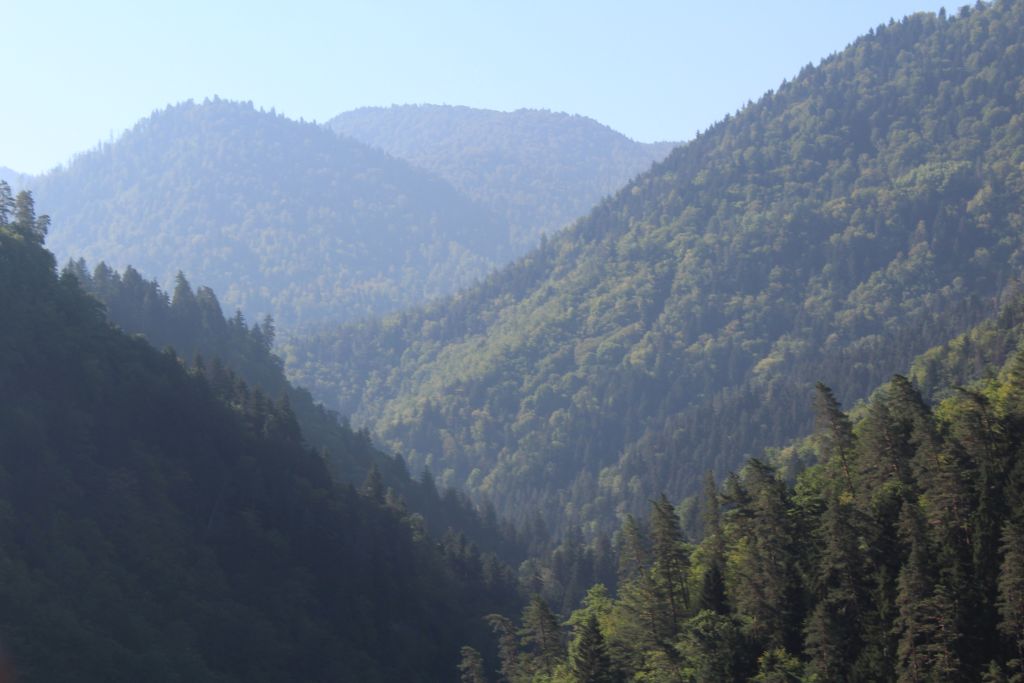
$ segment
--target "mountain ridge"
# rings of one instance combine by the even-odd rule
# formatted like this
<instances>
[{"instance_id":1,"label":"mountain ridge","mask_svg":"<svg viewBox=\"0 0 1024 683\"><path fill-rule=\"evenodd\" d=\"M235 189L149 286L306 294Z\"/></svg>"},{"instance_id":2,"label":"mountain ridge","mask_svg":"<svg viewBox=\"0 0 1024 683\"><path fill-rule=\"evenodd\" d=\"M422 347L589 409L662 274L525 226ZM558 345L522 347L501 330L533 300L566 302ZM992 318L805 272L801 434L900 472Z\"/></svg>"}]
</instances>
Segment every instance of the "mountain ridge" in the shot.
<instances>
[{"instance_id":1,"label":"mountain ridge","mask_svg":"<svg viewBox=\"0 0 1024 683\"><path fill-rule=\"evenodd\" d=\"M141 121L116 141L77 156L69 165L33 180L40 211L63 217L50 236L50 245L61 259L83 257L94 262L106 259L119 269L132 263L168 283L181 268L222 292L226 301L253 316L271 312L283 327L324 319L351 319L424 299L485 274L502 257L502 244L492 238L500 229L487 215L442 180L351 139L340 138L311 123L293 121L245 104L216 99L170 106Z\"/></svg>"},{"instance_id":2,"label":"mountain ridge","mask_svg":"<svg viewBox=\"0 0 1024 683\"><path fill-rule=\"evenodd\" d=\"M640 143L591 118L576 114L524 108L508 112L455 105L418 104L360 108L340 114L324 124L334 131L357 139L432 172L507 221L516 254L535 245L543 233L552 233L580 217L603 197L620 189L627 181L667 155L677 142Z\"/></svg>"},{"instance_id":3,"label":"mountain ridge","mask_svg":"<svg viewBox=\"0 0 1024 683\"><path fill-rule=\"evenodd\" d=\"M289 343L289 371L322 399L363 421L415 463L425 462L458 485L497 496L502 513L539 508L564 524L606 525L663 491L678 499L693 489L705 469L724 472L770 445L782 445L809 425L807 393L820 378L844 391L844 402L865 395L920 352L968 328L992 310L1021 277L1019 174L1022 133L1013 84L1021 82L1024 3L1001 2L963 11L957 16L918 14L876 29L704 132L546 244L469 290L419 309Z\"/></svg>"}]
</instances>

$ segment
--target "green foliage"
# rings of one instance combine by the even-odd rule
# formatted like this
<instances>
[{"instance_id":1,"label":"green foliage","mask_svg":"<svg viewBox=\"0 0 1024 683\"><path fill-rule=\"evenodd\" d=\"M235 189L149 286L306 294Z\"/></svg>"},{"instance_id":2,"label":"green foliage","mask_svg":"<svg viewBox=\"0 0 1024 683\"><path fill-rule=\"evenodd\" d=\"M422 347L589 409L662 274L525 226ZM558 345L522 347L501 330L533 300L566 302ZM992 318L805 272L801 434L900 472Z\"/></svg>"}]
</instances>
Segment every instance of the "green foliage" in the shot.
<instances>
[{"instance_id":1,"label":"green foliage","mask_svg":"<svg viewBox=\"0 0 1024 683\"><path fill-rule=\"evenodd\" d=\"M509 257L503 225L439 178L346 137L342 138L313 123L296 122L246 104L216 99L199 104L188 102L153 113L116 141L77 156L68 166L33 179L39 205L63 219L48 243L60 258L112 259L117 269L132 264L163 282L171 281L179 267L219 291L230 306L254 314L270 313L284 326L328 320L352 320L444 294L470 283Z\"/></svg>"},{"instance_id":2,"label":"green foliage","mask_svg":"<svg viewBox=\"0 0 1024 683\"><path fill-rule=\"evenodd\" d=\"M174 292L170 298L155 281L147 281L130 265L121 275L102 262L90 273L83 258L66 264L64 272L104 305L109 320L129 335L142 335L156 348L172 347L181 358L193 359L197 368L210 377L211 386L222 395L228 395L240 380L264 395L288 404L307 443L321 452L336 479L357 486L366 483L376 468L380 487L369 492L372 498L383 500L390 488L393 507L422 515L427 531L438 538L450 528L459 529L485 551L484 561L495 552L507 563L518 564L526 557L525 543L510 525L500 521L491 506L475 507L463 495L447 488L441 496L433 485L425 487L411 477L401 457L392 457L375 448L366 432L354 431L347 423L314 402L308 391L291 385L284 375L282 361L272 353L276 322L269 315L250 327L240 312L226 319L216 295L208 286L194 290L183 272L176 275Z\"/></svg>"},{"instance_id":3,"label":"green foliage","mask_svg":"<svg viewBox=\"0 0 1024 683\"><path fill-rule=\"evenodd\" d=\"M520 110L510 113L451 106L405 105L386 108L363 108L341 114L327 123L330 128L432 172L504 220L509 230L508 242L519 252L536 245L541 235L561 228L584 214L606 196L623 187L631 178L668 154L674 143L639 144L586 117L536 110Z\"/></svg>"},{"instance_id":4,"label":"green foliage","mask_svg":"<svg viewBox=\"0 0 1024 683\"><path fill-rule=\"evenodd\" d=\"M616 680L604 638L595 615L591 614L584 623L576 639L575 652L573 656L573 673L577 683L614 683Z\"/></svg>"},{"instance_id":5,"label":"green foliage","mask_svg":"<svg viewBox=\"0 0 1024 683\"><path fill-rule=\"evenodd\" d=\"M666 589L668 559L684 549L672 506L664 499L652 502L649 543L639 524L629 517L618 546L623 574L614 599L601 587L594 588L570 620L575 633L566 666L578 661L584 631L595 644L600 633L607 670L630 681L809 681L1020 681L1024 583L1023 538L1019 521L1024 513L1024 405L1013 398L1023 350L1000 371L950 396L932 411L905 377L895 376L852 419L833 404L830 424L844 424L851 487L833 459L814 464L789 485L768 462L753 460L708 496L705 537L687 558L678 593ZM718 610L697 610L676 597L693 593L724 557L724 584ZM990 523L1003 529L993 556L986 560ZM960 453L957 469L949 471L946 457ZM998 466L1000 475L987 477L984 470ZM676 618L674 631L666 626L670 614ZM879 462L890 472L881 480Z\"/></svg>"},{"instance_id":6,"label":"green foliage","mask_svg":"<svg viewBox=\"0 0 1024 683\"><path fill-rule=\"evenodd\" d=\"M443 481L492 498L499 511L523 522L538 510L560 533L571 527L612 532L626 513L638 514L663 490L675 501L697 493L702 472L723 474L769 446L780 446L809 431L814 415L807 398L818 380L838 388L837 403L853 404L929 348L964 332L1012 298L1024 271L1024 117L1017 114L1024 96L1024 3L1008 0L971 8L953 19L921 13L878 28L685 144L578 222L517 262L457 296L405 313L294 339L285 347L289 372L329 404L367 424L416 468L429 464ZM947 368L929 364L934 377L921 384L928 398L940 375L977 367L976 354L968 349Z\"/></svg>"},{"instance_id":7,"label":"green foliage","mask_svg":"<svg viewBox=\"0 0 1024 683\"><path fill-rule=\"evenodd\" d=\"M460 675L460 683L486 683L487 679L484 670L484 666L483 659L479 652L469 646L464 646L461 650L461 660L458 668Z\"/></svg>"},{"instance_id":8,"label":"green foliage","mask_svg":"<svg viewBox=\"0 0 1024 683\"><path fill-rule=\"evenodd\" d=\"M333 482L321 457L305 445L287 399L274 400L213 364L187 370L172 351L158 352L143 340L127 336L108 324L97 301L85 294L69 271L58 279L52 255L41 247L39 236L11 224L0 226L0 467L0 638L25 681L122 681L439 680L452 677L460 642L476 642L479 614L516 605L514 596L463 581L430 538L417 535L407 518Z\"/></svg>"}]
</instances>

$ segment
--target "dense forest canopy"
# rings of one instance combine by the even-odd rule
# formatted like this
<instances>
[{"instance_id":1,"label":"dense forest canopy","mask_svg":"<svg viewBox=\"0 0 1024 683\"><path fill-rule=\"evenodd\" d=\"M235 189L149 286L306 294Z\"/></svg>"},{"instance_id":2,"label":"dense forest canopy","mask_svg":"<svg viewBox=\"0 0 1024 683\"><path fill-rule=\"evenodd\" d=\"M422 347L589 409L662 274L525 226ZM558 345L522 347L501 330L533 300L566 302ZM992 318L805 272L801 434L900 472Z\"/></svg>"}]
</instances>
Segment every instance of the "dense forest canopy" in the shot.
<instances>
[{"instance_id":1,"label":"dense forest canopy","mask_svg":"<svg viewBox=\"0 0 1024 683\"><path fill-rule=\"evenodd\" d=\"M633 177L667 155L675 143L638 143L587 117L524 108L510 113L459 106L404 105L388 107L367 107L343 113L326 123L331 128L436 174L507 222L509 233L508 240L517 254L536 245L542 233L550 234L583 215L604 197L618 190Z\"/></svg>"},{"instance_id":2,"label":"dense forest canopy","mask_svg":"<svg viewBox=\"0 0 1024 683\"><path fill-rule=\"evenodd\" d=\"M910 681L1011 683L1024 678L1024 348L1020 346L998 374L964 388L941 387L952 393L932 409L908 378L898 375L876 391L855 420L843 412L829 387L817 385L815 433L800 446L811 451L817 463L788 483L774 465L755 458L719 485L709 473L700 496L701 542L688 542L675 507L663 496L653 502L645 521L627 517L618 535L616 586L593 585L567 619L558 617L543 598L535 596L517 622L498 614L489 618L499 646L498 681L580 682L655 681L659 682ZM487 681L483 658L470 646L463 647L461 670L475 673L462 681ZM929 358L952 368L960 363L955 346L931 351ZM1019 327L1013 339L1019 346L1024 340Z\"/></svg>"},{"instance_id":3,"label":"dense forest canopy","mask_svg":"<svg viewBox=\"0 0 1024 683\"><path fill-rule=\"evenodd\" d=\"M110 262L118 270L130 264L170 284L179 268L220 292L226 303L254 316L271 313L284 330L306 323L349 320L392 311L466 286L536 243L541 232L563 226L669 150L667 146L642 146L590 120L549 114L507 117L476 133L516 155L508 163L466 158L457 174L428 163L409 164L377 138L373 147L320 126L216 98L200 103L187 102L156 112L115 141L78 155L66 166L31 180L40 209L63 218L48 244L58 256ZM445 122L435 118L415 126L416 135L449 147L445 158L456 160L453 146L465 141L447 137ZM485 178L480 162L503 170L476 189L447 178ZM14 186L25 185L27 179L12 173L6 179Z\"/></svg>"},{"instance_id":4,"label":"dense forest canopy","mask_svg":"<svg viewBox=\"0 0 1024 683\"><path fill-rule=\"evenodd\" d=\"M394 316L293 340L286 350L291 375L333 406L367 424L416 468L428 464L441 480L494 498L500 512L521 517L536 510L562 525L613 528L624 513L638 513L663 489L675 500L696 491L705 469L722 474L769 445L782 445L811 426L806 396L818 379L836 387L846 404L866 394L924 350L969 328L1015 292L1022 272L1024 124L1024 2L1006 0L949 15L920 14L882 26L711 128L593 210L589 216L484 282L446 300Z\"/></svg>"},{"instance_id":5,"label":"dense forest canopy","mask_svg":"<svg viewBox=\"0 0 1024 683\"><path fill-rule=\"evenodd\" d=\"M312 123L299 122L243 104L214 99L198 104L189 102L158 111L116 141L78 156L69 165L32 181L40 209L62 217L48 244L61 259L83 257L95 263L105 259L118 269L131 264L168 284L180 268L217 290L227 303L257 317L270 312L284 328L311 321L354 319L448 292L484 274L505 258L502 224L439 178L349 138L340 137Z\"/></svg>"},{"instance_id":6,"label":"dense forest canopy","mask_svg":"<svg viewBox=\"0 0 1024 683\"><path fill-rule=\"evenodd\" d=\"M58 278L53 256L42 247L50 220L35 214L31 194L12 195L0 182L0 390L0 641L24 681L279 681L283 680L436 681L452 676L460 644L468 639L486 651L479 626L482 613L519 604L511 572L456 535L437 542L371 478L358 494L352 486L335 486L321 456L306 445L286 395L273 398L222 369L198 361L189 367L171 351L160 353L144 340L124 334L107 323L99 303L82 291L71 269Z\"/></svg>"},{"instance_id":7,"label":"dense forest canopy","mask_svg":"<svg viewBox=\"0 0 1024 683\"><path fill-rule=\"evenodd\" d=\"M314 402L309 392L288 382L283 371L283 361L272 352L277 327L270 315L250 325L239 310L229 317L224 314L214 290L203 285L194 290L183 272L178 274L172 294L165 293L156 281L148 281L131 265L121 274L101 262L90 272L83 258L67 263L63 272L74 277L84 290L103 304L108 319L128 335L141 335L157 349L171 348L181 358L206 366L218 379L213 383L232 385L240 381L270 397L285 397L307 444L319 450L336 480L358 487L373 476L379 477L383 493L422 517L425 528L438 538L453 528L484 550L498 552L504 561L517 564L525 558L524 541L516 530L500 522L490 505L478 510L462 492L449 488L438 490L427 472L412 476L401 457L394 457L375 448L368 433L354 431L348 423ZM543 536L533 533L529 543L544 542Z\"/></svg>"}]
</instances>

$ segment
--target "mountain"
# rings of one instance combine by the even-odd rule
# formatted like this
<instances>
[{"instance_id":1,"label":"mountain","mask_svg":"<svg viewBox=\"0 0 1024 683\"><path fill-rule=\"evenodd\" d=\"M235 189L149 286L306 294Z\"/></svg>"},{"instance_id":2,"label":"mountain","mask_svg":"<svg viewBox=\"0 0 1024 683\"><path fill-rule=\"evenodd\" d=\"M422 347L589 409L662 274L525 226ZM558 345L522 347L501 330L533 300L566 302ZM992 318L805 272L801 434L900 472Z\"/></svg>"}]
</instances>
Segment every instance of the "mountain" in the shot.
<instances>
[{"instance_id":1,"label":"mountain","mask_svg":"<svg viewBox=\"0 0 1024 683\"><path fill-rule=\"evenodd\" d=\"M286 349L291 376L333 406L367 425L415 467L428 463L441 480L493 498L500 513L521 517L539 511L559 527L614 528L624 512L641 513L662 490L675 500L695 492L705 470L723 474L770 446L780 446L811 427L809 397L817 380L837 387L844 404L862 398L922 352L976 324L1018 288L1024 265L1024 173L1024 118L1018 114L1024 94L1024 1L1004 1L961 10L956 16L920 14L883 25L703 133L597 207L584 219L478 285L442 301L378 321L369 321L294 340Z\"/></svg>"},{"instance_id":2,"label":"mountain","mask_svg":"<svg viewBox=\"0 0 1024 683\"><path fill-rule=\"evenodd\" d=\"M84 290L102 304L109 321L127 334L143 337L158 350L168 348L219 378L212 383L231 386L241 382L275 400L286 400L307 444L320 452L336 481L359 487L376 475L385 493L413 513L420 515L427 531L438 538L455 529L482 550L497 553L504 561L517 566L526 556L517 532L499 521L490 507L477 510L461 492L450 489L439 491L429 477L412 478L403 460L375 449L368 433L354 431L349 424L313 401L309 392L286 381L282 360L271 352L276 332L271 318L249 325L240 313L226 319L214 290L202 285L194 290L183 273L178 275L172 297L163 291L157 282L145 280L137 270L128 266L122 275L101 262L90 273L83 259L69 263L62 272L74 278ZM544 540L533 537L532 543Z\"/></svg>"},{"instance_id":3,"label":"mountain","mask_svg":"<svg viewBox=\"0 0 1024 683\"><path fill-rule=\"evenodd\" d=\"M61 217L48 242L60 259L83 257L95 262L105 259L119 270L130 264L169 283L180 268L221 293L227 303L252 315L272 313L280 325L290 327L311 321L353 319L426 299L468 283L505 259L502 226L445 182L351 139L341 138L317 125L293 121L245 104L216 100L198 104L187 102L152 114L115 142L77 156L70 165L35 179L33 188L40 211Z\"/></svg>"},{"instance_id":4,"label":"mountain","mask_svg":"<svg viewBox=\"0 0 1024 683\"><path fill-rule=\"evenodd\" d=\"M676 143L638 143L587 117L540 110L521 109L510 113L459 106L405 105L401 106L361 108L341 114L326 124L336 132L349 136L438 175L507 222L510 242L518 253L536 245L542 233L552 233L589 211L599 200L623 187L633 177L665 157Z\"/></svg>"},{"instance_id":5,"label":"mountain","mask_svg":"<svg viewBox=\"0 0 1024 683\"><path fill-rule=\"evenodd\" d=\"M1024 674L1024 399L1024 350L1020 349L1022 300L1018 299L1002 313L919 360L952 369L962 367L968 339L980 342L988 359L1010 356L1006 364L985 365L985 378L960 387L932 385L946 397L932 407L909 379L896 374L852 414L844 413L828 386L817 386L815 429L800 445L815 461L791 481L765 460L753 459L719 485L707 477L699 503L700 543L687 543L676 508L663 496L651 502L648 519L627 518L619 534L617 590L594 584L563 624L569 626L569 648L545 600L535 596L519 620L491 617L501 648L501 671L511 681L535 680L539 673L554 680L825 681L1018 681ZM508 634L518 632L534 648L518 647ZM464 648L463 667L473 658Z\"/></svg>"},{"instance_id":6,"label":"mountain","mask_svg":"<svg viewBox=\"0 0 1024 683\"><path fill-rule=\"evenodd\" d=\"M380 491L335 487L320 456L306 446L289 405L202 366L187 371L177 357L110 327L96 301L83 292L71 273L57 278L53 256L41 247L46 227L20 198L16 221L0 220L0 454L0 641L26 681L119 681L442 680L452 674L464 638L479 642L480 616L515 601L511 573L491 564L485 577L479 554L452 555L423 532L419 522L383 500Z\"/></svg>"}]
</instances>

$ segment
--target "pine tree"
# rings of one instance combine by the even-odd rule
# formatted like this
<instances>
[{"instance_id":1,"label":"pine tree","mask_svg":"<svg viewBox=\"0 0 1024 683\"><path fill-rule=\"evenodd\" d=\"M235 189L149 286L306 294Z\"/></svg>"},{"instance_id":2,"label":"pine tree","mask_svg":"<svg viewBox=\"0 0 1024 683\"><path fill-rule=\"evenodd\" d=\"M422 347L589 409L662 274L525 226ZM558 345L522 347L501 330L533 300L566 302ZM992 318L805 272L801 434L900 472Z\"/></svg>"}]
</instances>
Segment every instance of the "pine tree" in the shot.
<instances>
[{"instance_id":1,"label":"pine tree","mask_svg":"<svg viewBox=\"0 0 1024 683\"><path fill-rule=\"evenodd\" d=\"M689 609L689 595L687 582L690 565L689 553L674 506L662 495L652 504L651 531L653 564L652 575L660 608L659 630L665 643L674 644L679 632L681 624Z\"/></svg>"},{"instance_id":2,"label":"pine tree","mask_svg":"<svg viewBox=\"0 0 1024 683\"><path fill-rule=\"evenodd\" d=\"M738 614L747 618L749 635L766 648L784 648L794 652L799 646L800 609L795 571L796 551L794 533L789 518L789 499L785 484L778 479L773 468L757 459L751 459L746 467L738 498L744 503L731 511L734 541L744 550L739 558L731 597Z\"/></svg>"},{"instance_id":3,"label":"pine tree","mask_svg":"<svg viewBox=\"0 0 1024 683\"><path fill-rule=\"evenodd\" d=\"M1024 525L1009 520L1004 527L1001 546L1002 560L998 581L998 609L1000 620L998 626L1000 633L1005 637L1012 655L1010 666L1015 674L1024 680Z\"/></svg>"},{"instance_id":4,"label":"pine tree","mask_svg":"<svg viewBox=\"0 0 1024 683\"><path fill-rule=\"evenodd\" d=\"M9 224L14 214L15 203L10 185L6 181L0 180L0 226L5 226Z\"/></svg>"},{"instance_id":5,"label":"pine tree","mask_svg":"<svg viewBox=\"0 0 1024 683\"><path fill-rule=\"evenodd\" d=\"M855 438L850 420L842 410L831 389L819 381L816 385L815 411L816 432L824 462L839 473L837 479L842 482L843 488L852 494L856 493L851 462L855 447Z\"/></svg>"},{"instance_id":6,"label":"pine tree","mask_svg":"<svg viewBox=\"0 0 1024 683\"><path fill-rule=\"evenodd\" d=\"M31 191L20 191L14 200L13 205L13 220L11 224L25 237L38 244L42 244L50 226L50 218L45 215L37 216L35 212L35 205ZM6 198L0 195L0 202L9 206ZM7 190L9 195L9 186Z\"/></svg>"},{"instance_id":7,"label":"pine tree","mask_svg":"<svg viewBox=\"0 0 1024 683\"><path fill-rule=\"evenodd\" d=\"M545 601L538 595L534 595L522 614L522 624L519 633L523 645L532 649L534 665L532 668L537 672L549 674L554 668L563 655L562 639L558 621Z\"/></svg>"},{"instance_id":8,"label":"pine tree","mask_svg":"<svg viewBox=\"0 0 1024 683\"><path fill-rule=\"evenodd\" d=\"M702 509L704 539L701 547L705 554L705 570L702 578L700 594L697 601L697 609L708 610L724 615L727 611L724 575L725 561L725 544L721 526L721 516L718 492L713 473L706 472L703 495L703 511Z\"/></svg>"},{"instance_id":9,"label":"pine tree","mask_svg":"<svg viewBox=\"0 0 1024 683\"><path fill-rule=\"evenodd\" d=\"M678 647L681 653L684 664L685 680L691 680L701 683L736 680L738 672L743 670L745 655L742 650L739 629L734 619L730 616L705 610L698 613L686 622Z\"/></svg>"},{"instance_id":10,"label":"pine tree","mask_svg":"<svg viewBox=\"0 0 1024 683\"><path fill-rule=\"evenodd\" d=\"M603 634L600 629L596 616L592 613L584 623L577 639L576 651L573 658L573 673L578 683L613 683L616 679L613 673L612 666Z\"/></svg>"},{"instance_id":11,"label":"pine tree","mask_svg":"<svg viewBox=\"0 0 1024 683\"><path fill-rule=\"evenodd\" d=\"M852 503L843 504L834 492L825 511L818 536L824 549L818 563L815 591L816 603L806 626L806 649L809 655L808 671L816 674L823 680L841 680L851 671L861 647L861 626L865 600L863 584L864 571L863 554L860 550L858 532L852 520L857 513Z\"/></svg>"},{"instance_id":12,"label":"pine tree","mask_svg":"<svg viewBox=\"0 0 1024 683\"><path fill-rule=\"evenodd\" d=\"M484 664L483 659L479 652L473 648L468 646L461 647L461 658L458 668L460 676L460 683L488 683L484 671Z\"/></svg>"},{"instance_id":13,"label":"pine tree","mask_svg":"<svg viewBox=\"0 0 1024 683\"><path fill-rule=\"evenodd\" d=\"M519 675L522 669L518 647L518 642L514 625L510 619L498 614L487 615L486 620L498 638L498 652L500 663L500 670L501 680L507 683L512 683L519 680Z\"/></svg>"},{"instance_id":14,"label":"pine tree","mask_svg":"<svg viewBox=\"0 0 1024 683\"><path fill-rule=\"evenodd\" d=\"M366 496L379 504L384 504L385 500L384 496L385 492L383 481L377 465L375 461L372 465L360 490Z\"/></svg>"}]
</instances>

